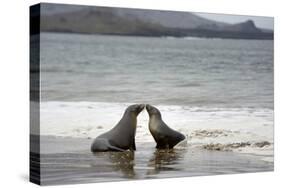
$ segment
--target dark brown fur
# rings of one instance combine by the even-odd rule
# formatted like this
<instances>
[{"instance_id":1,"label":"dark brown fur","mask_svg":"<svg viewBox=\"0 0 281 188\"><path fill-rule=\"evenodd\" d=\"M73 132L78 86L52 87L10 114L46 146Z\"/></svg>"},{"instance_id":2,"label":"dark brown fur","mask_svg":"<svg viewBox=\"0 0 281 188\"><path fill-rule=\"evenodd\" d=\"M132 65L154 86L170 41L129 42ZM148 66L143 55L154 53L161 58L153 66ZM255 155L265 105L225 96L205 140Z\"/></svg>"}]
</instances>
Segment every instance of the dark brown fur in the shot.
<instances>
[{"instance_id":1,"label":"dark brown fur","mask_svg":"<svg viewBox=\"0 0 281 188\"><path fill-rule=\"evenodd\" d=\"M117 125L107 132L102 134L95 139L91 146L91 150L92 152L107 151L117 151L136 150L135 141L135 137L137 121L137 117L139 113L143 110L145 105L141 104L135 104L137 105L132 105L127 108L123 116L119 122L118 121Z\"/></svg>"},{"instance_id":2,"label":"dark brown fur","mask_svg":"<svg viewBox=\"0 0 281 188\"><path fill-rule=\"evenodd\" d=\"M146 108L150 118L149 119L149 129L153 137L157 144L156 147L158 149L171 149L181 141L185 139L186 137L182 134L170 128L162 119L160 111L156 108L155 107L148 104L147 103Z\"/></svg>"}]
</instances>

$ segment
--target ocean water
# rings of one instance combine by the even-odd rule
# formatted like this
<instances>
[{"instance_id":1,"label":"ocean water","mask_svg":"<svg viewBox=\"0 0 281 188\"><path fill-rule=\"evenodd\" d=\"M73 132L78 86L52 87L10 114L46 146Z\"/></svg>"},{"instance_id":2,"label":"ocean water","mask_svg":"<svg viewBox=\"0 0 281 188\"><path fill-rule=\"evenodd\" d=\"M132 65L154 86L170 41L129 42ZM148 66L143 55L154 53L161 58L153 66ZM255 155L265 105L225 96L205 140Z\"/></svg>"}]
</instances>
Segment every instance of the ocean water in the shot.
<instances>
[{"instance_id":1,"label":"ocean water","mask_svg":"<svg viewBox=\"0 0 281 188\"><path fill-rule=\"evenodd\" d=\"M188 136L188 147L198 147L210 150L229 151L244 153L259 156L261 160L273 162L274 103L273 98L273 41L261 40L200 39L192 38L161 38L67 34L42 33L41 38L41 50L40 54L41 66L41 125L40 134L50 136L84 138L93 139L100 134L110 129L118 122L127 106L136 103L148 103L156 106L162 113L163 120L171 127L183 133ZM138 117L138 123L136 137L136 144L153 143L153 139L148 130L148 113L144 110Z\"/></svg>"},{"instance_id":2,"label":"ocean water","mask_svg":"<svg viewBox=\"0 0 281 188\"><path fill-rule=\"evenodd\" d=\"M273 109L273 41L261 40L202 39L162 38L110 36L42 33L41 38L41 52L40 56L41 64L41 91L41 101L80 101L134 103L144 103L172 105L223 107L239 107L268 108Z\"/></svg>"}]
</instances>

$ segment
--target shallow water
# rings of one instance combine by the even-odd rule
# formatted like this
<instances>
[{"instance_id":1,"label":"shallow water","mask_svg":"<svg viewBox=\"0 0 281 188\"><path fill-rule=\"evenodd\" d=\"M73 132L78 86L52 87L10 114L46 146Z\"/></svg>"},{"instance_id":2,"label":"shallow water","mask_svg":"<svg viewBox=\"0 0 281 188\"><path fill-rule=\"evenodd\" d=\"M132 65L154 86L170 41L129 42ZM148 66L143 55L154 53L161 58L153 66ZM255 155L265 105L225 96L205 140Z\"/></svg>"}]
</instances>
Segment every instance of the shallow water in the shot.
<instances>
[{"instance_id":1,"label":"shallow water","mask_svg":"<svg viewBox=\"0 0 281 188\"><path fill-rule=\"evenodd\" d=\"M82 183L96 182L130 180L156 178L182 177L224 174L243 173L269 171L273 171L273 163L261 161L253 156L249 156L242 154L236 154L232 152L212 151L204 150L197 148L188 148L180 150L156 150L154 147L155 143L138 143L136 152L109 152L91 153L88 147L92 140L88 139L82 139L45 137L41 137L43 149L41 155L41 180L43 185ZM76 147L76 152L73 149L75 145L80 145L80 147Z\"/></svg>"}]
</instances>

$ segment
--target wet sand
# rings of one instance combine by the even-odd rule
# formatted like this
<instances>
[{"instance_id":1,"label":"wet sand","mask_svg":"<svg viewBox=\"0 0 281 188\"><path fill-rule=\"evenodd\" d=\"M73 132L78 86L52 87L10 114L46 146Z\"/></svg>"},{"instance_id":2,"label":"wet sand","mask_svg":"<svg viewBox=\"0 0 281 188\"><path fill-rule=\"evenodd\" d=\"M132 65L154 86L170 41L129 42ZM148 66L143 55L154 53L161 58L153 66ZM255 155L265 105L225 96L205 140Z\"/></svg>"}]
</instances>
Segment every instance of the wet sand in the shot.
<instances>
[{"instance_id":1,"label":"wet sand","mask_svg":"<svg viewBox=\"0 0 281 188\"><path fill-rule=\"evenodd\" d=\"M272 171L275 163L262 161L257 156L244 154L235 153L230 151L212 151L197 147L190 146L186 149L178 150L155 150L155 143L136 143L137 151L133 152L103 152L94 154L90 152L90 146L93 139L41 136L41 143L40 147L41 155L41 185L48 185L82 183L115 181L157 178L182 177L227 174L257 172Z\"/></svg>"}]
</instances>

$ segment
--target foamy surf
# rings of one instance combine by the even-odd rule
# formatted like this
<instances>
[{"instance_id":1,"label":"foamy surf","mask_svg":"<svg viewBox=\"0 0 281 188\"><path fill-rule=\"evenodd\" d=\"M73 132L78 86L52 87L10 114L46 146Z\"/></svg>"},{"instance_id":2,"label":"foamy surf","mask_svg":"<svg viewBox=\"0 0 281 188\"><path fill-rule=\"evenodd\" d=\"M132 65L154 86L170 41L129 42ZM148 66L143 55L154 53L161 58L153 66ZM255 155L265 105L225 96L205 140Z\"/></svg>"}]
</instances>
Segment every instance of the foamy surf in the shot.
<instances>
[{"instance_id":1,"label":"foamy surf","mask_svg":"<svg viewBox=\"0 0 281 188\"><path fill-rule=\"evenodd\" d=\"M221 108L199 107L178 106L168 105L157 105L157 108L161 111L163 120L172 128L188 136L185 143L181 143L180 145L188 144L188 147L199 147L211 150L230 151L260 155L267 161L273 161L273 110L269 109L239 108ZM127 107L131 103L113 103L91 102L66 102L52 101L50 102L42 102L41 107L40 122L41 120L40 135L47 135L69 137L76 137L92 139L112 128L119 121ZM150 133L148 127L149 116L144 109L139 115L136 136L136 143L154 142L153 138Z\"/></svg>"}]
</instances>

